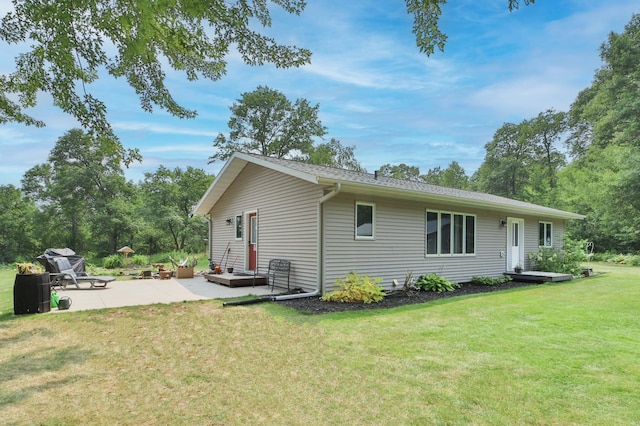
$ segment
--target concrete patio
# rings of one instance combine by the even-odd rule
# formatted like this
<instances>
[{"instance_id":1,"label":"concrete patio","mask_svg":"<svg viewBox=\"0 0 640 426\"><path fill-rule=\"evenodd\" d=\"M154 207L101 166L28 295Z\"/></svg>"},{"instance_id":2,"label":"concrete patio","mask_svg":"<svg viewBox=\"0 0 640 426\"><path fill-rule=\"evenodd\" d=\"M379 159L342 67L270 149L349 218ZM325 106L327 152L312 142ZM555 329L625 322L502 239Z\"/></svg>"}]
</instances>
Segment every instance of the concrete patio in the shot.
<instances>
[{"instance_id":1,"label":"concrete patio","mask_svg":"<svg viewBox=\"0 0 640 426\"><path fill-rule=\"evenodd\" d=\"M272 292L270 287L264 285L252 287L242 287L230 288L222 285L209 282L202 276L195 276L194 278L182 279L142 279L110 282L106 288L89 288L85 285L80 289L69 286L65 288L55 288L59 296L68 296L72 301L71 309L61 311L56 308L52 308L51 312L64 312L154 304L159 303L173 303L187 301L234 298L250 295L262 296L279 294L286 290L277 288Z\"/></svg>"}]
</instances>

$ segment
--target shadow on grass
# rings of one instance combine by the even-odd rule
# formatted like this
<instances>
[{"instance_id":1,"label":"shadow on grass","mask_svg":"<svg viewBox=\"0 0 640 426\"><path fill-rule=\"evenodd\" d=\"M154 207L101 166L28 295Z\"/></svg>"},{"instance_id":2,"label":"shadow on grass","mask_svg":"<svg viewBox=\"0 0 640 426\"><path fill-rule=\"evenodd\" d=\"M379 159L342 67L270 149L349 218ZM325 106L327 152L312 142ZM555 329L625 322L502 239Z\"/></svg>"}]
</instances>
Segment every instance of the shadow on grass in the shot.
<instances>
[{"instance_id":1,"label":"shadow on grass","mask_svg":"<svg viewBox=\"0 0 640 426\"><path fill-rule=\"evenodd\" d=\"M83 363L91 357L91 352L77 345L61 348L51 347L44 350L35 350L25 353L17 354L0 364L0 390L0 405L18 402L27 398L32 394L51 389L63 387L67 384L75 381L79 378L63 373L64 369L70 365ZM44 382L40 382L36 376L45 372L61 372L60 378ZM13 381L18 381L17 389L9 391L7 383ZM13 339L12 342L18 342L25 337L21 334L17 339ZM26 334L33 336L31 332Z\"/></svg>"},{"instance_id":2,"label":"shadow on grass","mask_svg":"<svg viewBox=\"0 0 640 426\"><path fill-rule=\"evenodd\" d=\"M50 337L54 335L53 331L47 328L41 327L27 331L24 331L20 333L10 337L0 339L0 349L4 348L9 345L23 342L29 340L35 336L46 337ZM0 324L0 329L6 329L10 328L8 324Z\"/></svg>"}]
</instances>

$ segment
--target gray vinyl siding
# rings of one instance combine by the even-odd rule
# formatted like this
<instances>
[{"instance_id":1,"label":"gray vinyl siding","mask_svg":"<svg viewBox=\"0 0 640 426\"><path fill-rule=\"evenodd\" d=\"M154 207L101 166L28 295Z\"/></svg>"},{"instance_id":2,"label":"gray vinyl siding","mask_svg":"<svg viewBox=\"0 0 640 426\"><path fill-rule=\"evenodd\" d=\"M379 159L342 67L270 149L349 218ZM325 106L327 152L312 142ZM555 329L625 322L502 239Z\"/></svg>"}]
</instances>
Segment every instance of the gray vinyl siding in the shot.
<instances>
[{"instance_id":1,"label":"gray vinyl siding","mask_svg":"<svg viewBox=\"0 0 640 426\"><path fill-rule=\"evenodd\" d=\"M525 270L532 270L535 266L535 260L529 259L529 253L537 253L539 249L539 223L542 222L552 223L552 248L558 250L564 248L564 238L565 224L563 220L556 220L527 216L525 219L525 264L524 266Z\"/></svg>"},{"instance_id":2,"label":"gray vinyl siding","mask_svg":"<svg viewBox=\"0 0 640 426\"><path fill-rule=\"evenodd\" d=\"M235 266L236 271L248 270L248 260L246 256L248 224L244 213L256 211L258 219L258 270L262 273L266 273L270 259L279 258L287 259L292 262L291 279L291 287L300 287L307 291L313 291L317 286L317 234L317 201L323 194L322 188L315 185L285 174L254 165L249 163L231 185L211 211L211 243L213 261L219 263L228 244L230 244L229 265L238 256ZM241 241L235 240L235 226L226 224L226 218L234 219L237 214L243 214L243 237Z\"/></svg>"},{"instance_id":3,"label":"gray vinyl siding","mask_svg":"<svg viewBox=\"0 0 640 426\"><path fill-rule=\"evenodd\" d=\"M498 277L506 271L506 227L500 227L500 219L507 219L505 214L490 210L452 208L442 204L391 199L343 193L328 202L325 208L325 234L323 261L325 269L323 286L325 292L335 289L335 280L346 275L351 271L383 279L382 285L388 289L392 288L394 278L402 286L408 271L413 272L414 277L434 272L456 282L468 282L474 275ZM425 256L426 210L442 211L476 215L476 255L457 255ZM354 212L356 201L375 203L375 240L356 240L354 233ZM525 224L525 258L530 251L537 251L539 218L524 216ZM558 242L561 234L564 230L563 221L554 222L554 242Z\"/></svg>"}]
</instances>

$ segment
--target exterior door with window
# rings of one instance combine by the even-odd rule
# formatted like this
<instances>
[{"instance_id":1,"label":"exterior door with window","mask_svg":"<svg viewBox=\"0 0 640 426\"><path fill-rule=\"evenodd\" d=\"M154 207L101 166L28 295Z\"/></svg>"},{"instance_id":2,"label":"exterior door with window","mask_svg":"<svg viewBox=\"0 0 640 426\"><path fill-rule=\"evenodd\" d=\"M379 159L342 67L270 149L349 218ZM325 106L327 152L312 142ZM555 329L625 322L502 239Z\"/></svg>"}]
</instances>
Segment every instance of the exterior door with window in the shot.
<instances>
[{"instance_id":1,"label":"exterior door with window","mask_svg":"<svg viewBox=\"0 0 640 426\"><path fill-rule=\"evenodd\" d=\"M507 223L507 270L512 271L518 266L524 267L525 262L524 255L524 219L518 218L508 218Z\"/></svg>"},{"instance_id":2,"label":"exterior door with window","mask_svg":"<svg viewBox=\"0 0 640 426\"><path fill-rule=\"evenodd\" d=\"M257 213L250 213L248 216L249 222L248 239L248 270L255 270L257 266L257 255L258 233L258 228Z\"/></svg>"}]
</instances>

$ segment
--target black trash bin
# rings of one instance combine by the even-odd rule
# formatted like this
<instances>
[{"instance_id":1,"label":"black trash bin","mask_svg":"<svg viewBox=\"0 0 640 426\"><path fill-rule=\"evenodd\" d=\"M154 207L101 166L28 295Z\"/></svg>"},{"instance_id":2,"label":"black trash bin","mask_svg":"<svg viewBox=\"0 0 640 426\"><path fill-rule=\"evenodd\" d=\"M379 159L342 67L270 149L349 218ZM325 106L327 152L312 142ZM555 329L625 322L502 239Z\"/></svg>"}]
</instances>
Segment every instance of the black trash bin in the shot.
<instances>
[{"instance_id":1,"label":"black trash bin","mask_svg":"<svg viewBox=\"0 0 640 426\"><path fill-rule=\"evenodd\" d=\"M13 291L14 293L14 315L34 313L39 313L50 312L51 308L51 302L50 277L48 272L40 274L17 274L15 279Z\"/></svg>"}]
</instances>

